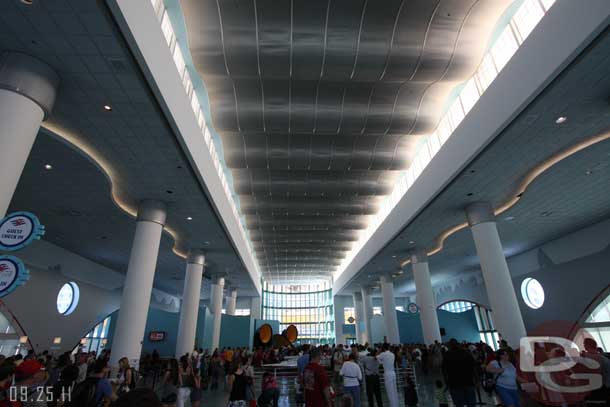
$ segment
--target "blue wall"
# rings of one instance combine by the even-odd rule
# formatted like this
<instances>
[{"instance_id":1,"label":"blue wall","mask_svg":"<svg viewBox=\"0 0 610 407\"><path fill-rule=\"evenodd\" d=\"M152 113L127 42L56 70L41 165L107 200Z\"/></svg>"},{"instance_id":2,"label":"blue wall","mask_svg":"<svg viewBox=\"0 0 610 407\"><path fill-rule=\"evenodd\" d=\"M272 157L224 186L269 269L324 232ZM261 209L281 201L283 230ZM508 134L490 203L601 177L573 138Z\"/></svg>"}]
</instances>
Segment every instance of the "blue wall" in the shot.
<instances>
[{"instance_id":1,"label":"blue wall","mask_svg":"<svg viewBox=\"0 0 610 407\"><path fill-rule=\"evenodd\" d=\"M156 349L161 356L174 356L176 349L176 343L179 319L179 314L151 308L149 310L142 347L142 353L152 353L152 351ZM149 342L149 333L152 331L161 331L166 332L165 340L160 342Z\"/></svg>"},{"instance_id":2,"label":"blue wall","mask_svg":"<svg viewBox=\"0 0 610 407\"><path fill-rule=\"evenodd\" d=\"M200 308L197 325L196 332L196 343L197 347L204 349L210 349L212 344L213 322L213 316L207 307L203 307L205 308Z\"/></svg>"},{"instance_id":3,"label":"blue wall","mask_svg":"<svg viewBox=\"0 0 610 407\"><path fill-rule=\"evenodd\" d=\"M151 353L156 349L162 357L173 357L176 349L176 344L179 319L179 313L168 312L154 308L149 309L142 346L142 353ZM207 308L201 307L199 311L196 332L196 347L209 348L211 343L213 317ZM110 344L112 344L118 316L118 311L111 314L111 324L109 328L108 339ZM164 341L158 342L150 342L148 338L151 331L161 331L166 332L166 337Z\"/></svg>"},{"instance_id":4,"label":"blue wall","mask_svg":"<svg viewBox=\"0 0 610 407\"><path fill-rule=\"evenodd\" d=\"M252 338L253 335L251 329L252 329L251 318L250 316L234 316L223 314L222 317L220 339L220 347L247 347L251 346Z\"/></svg>"},{"instance_id":5,"label":"blue wall","mask_svg":"<svg viewBox=\"0 0 610 407\"><path fill-rule=\"evenodd\" d=\"M447 341L453 337L459 341L476 342L480 342L480 337L473 308L468 311L460 313L453 313L442 310L437 310L439 321L439 326L445 329L446 335L442 337L443 341Z\"/></svg>"},{"instance_id":6,"label":"blue wall","mask_svg":"<svg viewBox=\"0 0 610 407\"><path fill-rule=\"evenodd\" d=\"M462 313L453 313L442 310L437 310L437 314L439 319L439 326L445 330L446 335L442 337L443 341L447 341L451 338L455 338L459 341L479 342L480 338L473 309ZM419 343L423 342L423 336L420 318L420 314L415 314L396 311L397 315L399 330L399 334L401 343ZM374 343L379 343L383 341L385 329L382 316L376 315L371 320L372 339Z\"/></svg>"}]
</instances>

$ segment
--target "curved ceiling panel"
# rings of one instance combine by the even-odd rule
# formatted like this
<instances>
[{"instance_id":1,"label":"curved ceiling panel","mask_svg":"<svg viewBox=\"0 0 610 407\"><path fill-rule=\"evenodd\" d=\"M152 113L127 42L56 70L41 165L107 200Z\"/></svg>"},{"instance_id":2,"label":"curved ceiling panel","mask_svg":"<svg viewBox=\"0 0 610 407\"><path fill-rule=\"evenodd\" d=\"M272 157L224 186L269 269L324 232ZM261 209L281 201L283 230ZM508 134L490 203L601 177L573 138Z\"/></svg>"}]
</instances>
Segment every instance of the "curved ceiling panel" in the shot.
<instances>
[{"instance_id":1,"label":"curved ceiling panel","mask_svg":"<svg viewBox=\"0 0 610 407\"><path fill-rule=\"evenodd\" d=\"M423 136L435 128L449 93L456 85L470 77L480 60L493 26L511 0L479 1L388 0L382 3L365 0L295 0L280 2L268 0L236 1L206 0L181 0L186 22L191 55L210 95L214 125L221 135L226 163L233 173L235 188L256 250L280 247L291 256L295 255L300 242L307 242L313 250L326 249L329 243L351 244L366 225L365 215L376 213L378 197L389 194L398 171L407 169ZM316 225L325 223L333 226L326 229L293 227L301 224L299 216ZM280 279L294 270L278 268L265 274L267 278ZM325 250L328 274L340 256ZM302 272L307 273L307 263L302 263Z\"/></svg>"}]
</instances>

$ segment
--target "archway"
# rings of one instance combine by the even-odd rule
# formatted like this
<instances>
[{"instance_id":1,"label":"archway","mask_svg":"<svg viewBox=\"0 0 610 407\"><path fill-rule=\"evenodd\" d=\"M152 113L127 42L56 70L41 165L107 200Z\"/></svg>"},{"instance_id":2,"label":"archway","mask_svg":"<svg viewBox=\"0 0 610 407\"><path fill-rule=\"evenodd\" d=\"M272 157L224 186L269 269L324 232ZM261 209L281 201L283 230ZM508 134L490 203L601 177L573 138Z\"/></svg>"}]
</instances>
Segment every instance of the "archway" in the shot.
<instances>
[{"instance_id":1,"label":"archway","mask_svg":"<svg viewBox=\"0 0 610 407\"><path fill-rule=\"evenodd\" d=\"M597 341L598 345L606 352L610 352L610 285L600 292L586 309L581 318L580 325Z\"/></svg>"},{"instance_id":2,"label":"archway","mask_svg":"<svg viewBox=\"0 0 610 407\"><path fill-rule=\"evenodd\" d=\"M30 340L17 319L3 301L0 301L0 354L7 356L13 356L19 353L24 355L32 348Z\"/></svg>"},{"instance_id":3,"label":"archway","mask_svg":"<svg viewBox=\"0 0 610 407\"><path fill-rule=\"evenodd\" d=\"M496 351L498 347L499 335L493 323L492 312L486 306L469 300L459 299L453 299L445 302L439 305L437 309L454 313L458 313L467 312L473 309L479 332L480 340L490 346Z\"/></svg>"}]
</instances>

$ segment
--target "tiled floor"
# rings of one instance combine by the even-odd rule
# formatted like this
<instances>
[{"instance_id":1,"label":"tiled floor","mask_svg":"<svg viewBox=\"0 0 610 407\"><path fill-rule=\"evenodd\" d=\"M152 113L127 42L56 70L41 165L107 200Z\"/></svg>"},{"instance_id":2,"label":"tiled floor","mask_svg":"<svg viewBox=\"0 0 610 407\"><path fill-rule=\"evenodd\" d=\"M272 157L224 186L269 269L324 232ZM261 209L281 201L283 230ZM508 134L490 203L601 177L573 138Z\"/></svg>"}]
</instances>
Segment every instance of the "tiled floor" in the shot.
<instances>
[{"instance_id":1,"label":"tiled floor","mask_svg":"<svg viewBox=\"0 0 610 407\"><path fill-rule=\"evenodd\" d=\"M418 407L436 407L437 405L434 396L434 382L439 377L438 373L432 373L426 376L420 374L417 376L418 388L418 394L419 402ZM221 390L213 391L204 391L204 397L200 406L221 407L227 406L228 394ZM289 397L287 384L284 384L281 389L280 407L295 407L295 403L290 401L295 399ZM495 403L486 396L484 392L481 393L483 401L488 407L493 407ZM368 407L364 391L362 397L362 407ZM399 388L399 396L400 406L404 406L402 392ZM384 390L382 390L384 406L389 406Z\"/></svg>"}]
</instances>

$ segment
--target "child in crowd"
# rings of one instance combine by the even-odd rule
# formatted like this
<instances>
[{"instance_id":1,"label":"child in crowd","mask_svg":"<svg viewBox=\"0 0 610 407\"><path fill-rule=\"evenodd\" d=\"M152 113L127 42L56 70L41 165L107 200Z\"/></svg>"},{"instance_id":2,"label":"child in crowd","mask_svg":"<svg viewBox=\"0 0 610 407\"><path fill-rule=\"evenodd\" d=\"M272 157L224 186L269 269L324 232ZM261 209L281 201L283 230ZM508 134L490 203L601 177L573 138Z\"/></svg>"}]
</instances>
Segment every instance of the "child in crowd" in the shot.
<instances>
[{"instance_id":1,"label":"child in crowd","mask_svg":"<svg viewBox=\"0 0 610 407\"><path fill-rule=\"evenodd\" d=\"M406 383L404 389L405 405L409 407L414 407L418 405L418 398L416 388L414 383L411 378L412 377L407 376Z\"/></svg>"},{"instance_id":2,"label":"child in crowd","mask_svg":"<svg viewBox=\"0 0 610 407\"><path fill-rule=\"evenodd\" d=\"M436 380L435 385L435 396L439 407L448 407L449 405L446 388L445 389L444 383L440 380Z\"/></svg>"}]
</instances>

